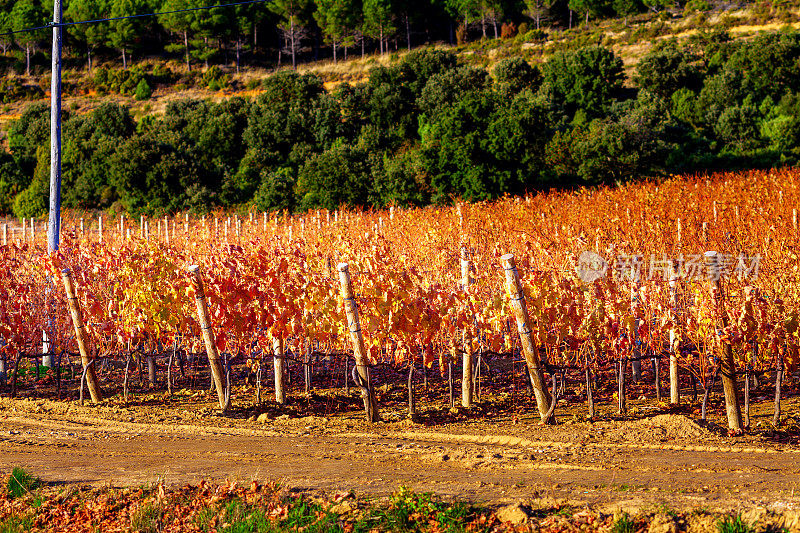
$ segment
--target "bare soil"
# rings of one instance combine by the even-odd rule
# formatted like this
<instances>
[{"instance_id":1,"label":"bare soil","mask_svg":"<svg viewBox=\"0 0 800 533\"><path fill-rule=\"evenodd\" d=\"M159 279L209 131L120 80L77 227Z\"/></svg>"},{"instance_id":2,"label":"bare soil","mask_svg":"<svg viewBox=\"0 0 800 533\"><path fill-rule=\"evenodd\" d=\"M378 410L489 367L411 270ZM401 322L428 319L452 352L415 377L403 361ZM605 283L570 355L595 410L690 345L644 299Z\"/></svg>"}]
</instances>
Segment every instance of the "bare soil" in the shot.
<instances>
[{"instance_id":1,"label":"bare soil","mask_svg":"<svg viewBox=\"0 0 800 533\"><path fill-rule=\"evenodd\" d=\"M363 495L385 496L403 485L418 491L432 491L444 498L493 505L546 499L633 513L659 508L734 511L759 507L778 512L800 510L800 450L792 429L797 422L798 396L784 401L785 431L760 430L742 437L727 437L720 405L712 409L707 425L695 422L693 407L679 409L633 400L629 417L616 418L610 401L600 405L601 417L595 421L586 421L581 404L559 407L559 426L539 426L532 401L519 401L510 408L500 400L480 402L473 410L451 409L440 400L420 404L419 423L406 418L402 404L388 399L395 391L382 392L384 422L370 425L362 420L356 393L332 392L330 396L314 395L317 399L294 396L288 407L256 410L242 406L225 418L215 413L212 393L184 389L169 398L161 394L138 394L130 407L117 398L96 406L42 399L0 399L0 471L21 465L51 484L76 483L104 486L127 486L163 480L167 484L197 483L200 479L279 480L293 489L327 491L351 490ZM765 426L771 414L771 403L765 400L753 407L753 425ZM333 405L340 405L325 416L302 416L303 412L320 412L319 405Z\"/></svg>"}]
</instances>

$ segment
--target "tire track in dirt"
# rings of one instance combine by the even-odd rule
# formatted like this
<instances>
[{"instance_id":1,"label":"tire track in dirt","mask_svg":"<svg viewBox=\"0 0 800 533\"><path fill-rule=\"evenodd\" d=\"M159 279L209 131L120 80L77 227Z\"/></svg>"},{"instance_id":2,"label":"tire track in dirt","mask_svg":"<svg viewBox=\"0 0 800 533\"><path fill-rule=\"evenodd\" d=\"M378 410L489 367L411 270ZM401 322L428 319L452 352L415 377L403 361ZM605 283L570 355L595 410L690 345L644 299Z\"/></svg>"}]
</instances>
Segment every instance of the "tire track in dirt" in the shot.
<instances>
[{"instance_id":1,"label":"tire track in dirt","mask_svg":"<svg viewBox=\"0 0 800 533\"><path fill-rule=\"evenodd\" d=\"M731 502L787 501L786 491L795 488L788 479L800 480L796 450L748 446L679 445L667 444L564 441L525 438L511 435L475 435L392 427L367 432L323 426L316 427L274 423L270 428L226 428L181 424L146 424L79 415L43 413L14 413L0 418L0 472L14 466L25 466L48 481L129 485L152 481L161 474L175 484L230 477L282 479L286 485L331 490L346 488L373 494L387 494L404 484L413 488L469 500L502 502L545 495L595 503L630 498L629 487L650 487L651 491L635 491L635 499L649 502L660 501L693 502L699 497L723 506Z\"/></svg>"}]
</instances>

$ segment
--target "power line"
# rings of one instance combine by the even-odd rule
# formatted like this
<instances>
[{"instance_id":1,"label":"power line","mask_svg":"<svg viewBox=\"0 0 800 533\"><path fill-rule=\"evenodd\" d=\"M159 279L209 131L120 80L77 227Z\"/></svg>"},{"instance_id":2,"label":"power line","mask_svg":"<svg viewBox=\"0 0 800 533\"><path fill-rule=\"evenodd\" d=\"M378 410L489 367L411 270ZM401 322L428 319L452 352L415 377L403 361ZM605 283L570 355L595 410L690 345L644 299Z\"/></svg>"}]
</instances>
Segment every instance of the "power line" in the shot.
<instances>
[{"instance_id":1,"label":"power line","mask_svg":"<svg viewBox=\"0 0 800 533\"><path fill-rule=\"evenodd\" d=\"M65 22L57 24L51 22L43 26L33 27L1 33L0 36L4 36L22 33L31 32L59 27L66 27L79 25L139 18L151 17L170 14L208 10L219 8L262 3L266 3L271 0L246 0L246 1L224 4L202 6L191 8L143 14L121 16L72 22Z\"/></svg>"}]
</instances>

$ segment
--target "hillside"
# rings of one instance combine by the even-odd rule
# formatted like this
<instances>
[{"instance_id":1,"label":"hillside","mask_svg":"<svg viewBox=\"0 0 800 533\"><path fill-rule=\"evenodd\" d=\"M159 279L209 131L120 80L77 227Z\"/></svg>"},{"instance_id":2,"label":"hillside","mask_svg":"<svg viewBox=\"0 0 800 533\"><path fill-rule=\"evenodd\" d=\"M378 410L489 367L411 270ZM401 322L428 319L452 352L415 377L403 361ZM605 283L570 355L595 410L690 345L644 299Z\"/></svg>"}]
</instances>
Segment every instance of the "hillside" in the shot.
<instances>
[{"instance_id":1,"label":"hillside","mask_svg":"<svg viewBox=\"0 0 800 533\"><path fill-rule=\"evenodd\" d=\"M540 32L533 30L508 38L479 40L462 45L451 45L441 42L423 45L417 49L431 48L453 51L462 63L491 70L502 58L521 57L533 63L542 63L555 51L591 44L601 44L610 48L622 59L629 80L638 61L659 41L672 38L684 40L703 31L723 29L736 39L748 39L761 33L784 31L788 28L800 28L800 8L780 8L768 3L743 7L714 9L707 11L677 10L637 15L628 20L610 19L594 21L571 29L545 28ZM143 101L138 100L131 94L98 94L97 89L87 89L85 94L68 94L64 96L65 108L80 113L88 112L109 101L130 107L134 117L162 113L169 103L183 99L201 98L216 101L235 96L251 97L263 92L258 88L252 88L253 83L273 74L277 70L245 65L237 74L234 64L217 66L230 78L229 87L215 90L200 86L188 88L173 83L154 87L151 97ZM341 83L353 84L367 80L371 68L396 64L407 52L403 47L388 54L372 53L335 62L331 59L301 63L296 70L301 73L318 75L325 83L325 88L330 89ZM28 98L4 102L0 107L0 129L5 129L9 121L18 119L25 107L32 102L48 101L49 71L40 76L8 75L26 85L43 87L41 98ZM173 72L186 74L186 66L181 61L146 58L138 63L149 71L157 64ZM64 78L80 86L91 86L94 78L85 68L64 70ZM94 65L101 68L119 69L118 61L105 60Z\"/></svg>"},{"instance_id":2,"label":"hillside","mask_svg":"<svg viewBox=\"0 0 800 533\"><path fill-rule=\"evenodd\" d=\"M739 11L652 14L586 25L572 30L505 30L506 39L485 39L454 47L439 45L339 62L302 63L297 71L242 69L239 75L217 65L190 71L173 62L140 62L125 70L97 61L91 76L79 69L64 72L64 207L157 214L186 210L236 209L299 210L347 206L370 207L445 204L456 198L477 201L556 188L591 186L678 174L795 165L800 159L800 44L796 12L758 5ZM49 111L45 100L5 104L7 136L6 151L0 152L0 213L34 218L45 213L49 171ZM3 79L6 94L46 94L18 78Z\"/></svg>"}]
</instances>

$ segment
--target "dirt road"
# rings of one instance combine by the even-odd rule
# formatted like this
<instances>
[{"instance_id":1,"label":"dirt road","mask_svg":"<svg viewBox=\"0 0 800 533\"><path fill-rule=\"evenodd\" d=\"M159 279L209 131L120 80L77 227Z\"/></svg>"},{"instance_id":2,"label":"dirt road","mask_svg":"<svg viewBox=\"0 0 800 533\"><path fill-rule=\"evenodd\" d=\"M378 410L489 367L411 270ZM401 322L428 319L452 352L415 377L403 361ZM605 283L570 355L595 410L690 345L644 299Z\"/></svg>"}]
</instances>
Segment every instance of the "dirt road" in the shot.
<instances>
[{"instance_id":1,"label":"dirt road","mask_svg":"<svg viewBox=\"0 0 800 533\"><path fill-rule=\"evenodd\" d=\"M612 422L563 425L554 429L521 424L487 427L454 426L431 428L409 423L384 423L369 427L356 419L333 421L320 417L272 420L264 424L246 420L224 426L110 420L87 410L69 409L63 412L30 402L8 402L0 404L0 472L22 465L50 483L83 483L118 486L151 482L160 477L171 483L197 482L202 479L281 479L292 487L321 491L351 490L363 494L387 495L402 485L452 498L496 504L536 498L560 498L602 506L619 506L637 509L655 505L726 510L758 505L776 510L800 508L800 448L739 441L716 436L680 415L662 415L621 426Z\"/></svg>"}]
</instances>

